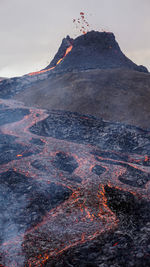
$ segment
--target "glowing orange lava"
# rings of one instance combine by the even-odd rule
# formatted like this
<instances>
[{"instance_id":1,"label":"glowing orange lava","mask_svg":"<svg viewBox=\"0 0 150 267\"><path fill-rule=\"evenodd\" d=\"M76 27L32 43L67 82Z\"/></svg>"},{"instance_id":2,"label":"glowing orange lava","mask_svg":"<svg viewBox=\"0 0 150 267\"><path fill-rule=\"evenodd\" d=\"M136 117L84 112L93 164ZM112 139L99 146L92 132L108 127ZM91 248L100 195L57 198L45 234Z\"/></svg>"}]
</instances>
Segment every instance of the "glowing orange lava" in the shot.
<instances>
[{"instance_id":1,"label":"glowing orange lava","mask_svg":"<svg viewBox=\"0 0 150 267\"><path fill-rule=\"evenodd\" d=\"M45 73L49 71L54 69L57 65L61 63L64 58L65 58L68 53L70 53L73 47L71 44L66 50L65 55L57 61L56 66L43 70L35 72L34 72L27 74L30 76L32 76L40 74Z\"/></svg>"},{"instance_id":2,"label":"glowing orange lava","mask_svg":"<svg viewBox=\"0 0 150 267\"><path fill-rule=\"evenodd\" d=\"M80 33L85 34L91 29L89 29L90 25L89 24L85 18L85 14L84 12L80 12L80 17L77 19L73 19L73 23L75 24L76 29L80 31Z\"/></svg>"},{"instance_id":3,"label":"glowing orange lava","mask_svg":"<svg viewBox=\"0 0 150 267\"><path fill-rule=\"evenodd\" d=\"M28 262L27 267L31 266L43 266L48 259L57 255L72 247L83 243L93 239L102 233L116 228L118 224L118 219L108 206L107 199L105 192L105 186L113 187L120 190L129 192L136 196L140 196L144 198L148 198L148 188L132 188L127 185L122 183L118 178L126 171L126 167L119 165L112 165L108 163L102 163L96 160L94 155L91 153L96 147L87 144L81 144L69 141L56 139L52 137L46 137L38 136L40 140L44 143L38 154L32 155L25 158L20 154L17 155L18 159L1 166L0 174L11 168L16 172L27 176L40 182L53 183L66 187L72 190L72 195L57 207L52 209L43 217L41 222L23 234L23 244L24 250L30 252L28 256ZM2 133L18 137L15 142L23 144L30 144L30 140L38 137L28 130L31 126L48 117L46 111L34 108L30 110L30 114L24 117L21 121L7 124L1 127ZM59 151L73 157L77 161L78 166L74 171L74 176L81 178L81 183L75 183L66 172L53 167L53 161ZM136 165L139 156L141 160L149 160L148 156L139 155L131 155L129 162L110 159L115 163L123 163L148 173L147 167ZM47 162L45 173L31 166L31 162L36 160ZM96 164L106 169L100 176L91 171ZM19 236L2 245L11 247L18 242ZM16 103L13 104L12 100L1 100L10 107L16 107ZM109 159L97 156L98 159L103 160ZM68 48L65 55L70 52L72 48ZM117 241L113 246L117 246ZM116 153L114 150L112 153ZM12 267L13 265L8 266Z\"/></svg>"}]
</instances>

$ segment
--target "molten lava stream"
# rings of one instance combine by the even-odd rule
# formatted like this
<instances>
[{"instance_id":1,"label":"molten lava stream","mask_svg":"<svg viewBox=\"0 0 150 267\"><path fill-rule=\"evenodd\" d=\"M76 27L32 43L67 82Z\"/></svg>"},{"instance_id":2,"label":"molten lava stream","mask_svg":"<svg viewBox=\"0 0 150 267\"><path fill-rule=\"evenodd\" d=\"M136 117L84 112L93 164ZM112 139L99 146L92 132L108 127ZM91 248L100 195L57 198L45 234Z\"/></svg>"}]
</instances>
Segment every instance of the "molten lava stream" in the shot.
<instances>
[{"instance_id":1,"label":"molten lava stream","mask_svg":"<svg viewBox=\"0 0 150 267\"><path fill-rule=\"evenodd\" d=\"M23 119L17 122L6 124L4 124L1 128L2 133L8 135L12 135L18 137L24 141L26 142L26 141L30 139L34 136L28 129L35 124L41 120L46 118L48 116L44 110L36 109L30 109L30 114L25 116L24 117ZM38 118L37 116L38 114Z\"/></svg>"},{"instance_id":2,"label":"molten lava stream","mask_svg":"<svg viewBox=\"0 0 150 267\"><path fill-rule=\"evenodd\" d=\"M127 162L101 157L96 157L91 153L95 147L91 145L80 144L57 139L50 137L45 137L44 142L44 147L40 149L40 152L30 157L23 158L18 154L18 159L3 166L0 172L6 171L6 168L11 169L21 174L25 174L28 177L47 182L54 182L72 190L72 195L64 202L57 207L47 213L42 222L23 234L22 239L24 238L22 246L25 253L29 259L28 266L42 266L47 259L63 252L64 250L92 239L103 232L116 228L118 220L115 215L108 206L104 186L108 185L111 187L119 188L120 190L127 191L135 195L141 194L142 197L148 196L148 190L144 188L135 188L122 183L118 178L126 172L127 166L129 166L144 173L149 172L149 167L144 167L131 162ZM21 121L5 125L1 127L3 133L16 136L21 140L28 143L31 138L35 137L41 139L41 136L38 137L30 132L29 128L34 124L48 116L45 110L31 109L29 115L24 117ZM58 168L54 167L53 162L59 152L72 156L76 161L78 166L74 171L73 175L81 178L81 184L70 183L69 175ZM41 172L30 164L36 160L46 163L49 166L48 173ZM93 169L96 165L104 169L104 174L99 174L93 173ZM3 244L11 248L11 244L18 241L12 240L7 244ZM144 160L148 161L146 155ZM50 168L53 171L50 173ZM66 180L64 179L66 174ZM115 153L115 151L110 152Z\"/></svg>"},{"instance_id":3,"label":"molten lava stream","mask_svg":"<svg viewBox=\"0 0 150 267\"><path fill-rule=\"evenodd\" d=\"M69 248L93 239L101 233L105 231L112 229L117 226L117 219L115 215L109 208L107 205L107 200L105 194L104 186L100 185L98 186L95 184L90 184L86 190L82 187L77 191L73 193L69 200L64 203L58 208L56 209L55 213L50 212L48 216L47 220L42 226L42 224L31 232L26 235L24 243L24 247L26 251L30 251L28 257L29 255L29 266L42 266L46 260L50 257L56 256L64 251ZM48 252L49 253L45 253L45 247ZM42 247L41 244L41 239L42 241Z\"/></svg>"},{"instance_id":4,"label":"molten lava stream","mask_svg":"<svg viewBox=\"0 0 150 267\"><path fill-rule=\"evenodd\" d=\"M45 73L51 70L55 69L55 67L62 62L62 60L66 57L69 52L70 54L71 49L72 51L73 46L71 44L66 50L66 51L63 57L58 60L56 64L56 66L52 67L47 69L35 72L30 73L27 75L32 76L40 74Z\"/></svg>"}]
</instances>

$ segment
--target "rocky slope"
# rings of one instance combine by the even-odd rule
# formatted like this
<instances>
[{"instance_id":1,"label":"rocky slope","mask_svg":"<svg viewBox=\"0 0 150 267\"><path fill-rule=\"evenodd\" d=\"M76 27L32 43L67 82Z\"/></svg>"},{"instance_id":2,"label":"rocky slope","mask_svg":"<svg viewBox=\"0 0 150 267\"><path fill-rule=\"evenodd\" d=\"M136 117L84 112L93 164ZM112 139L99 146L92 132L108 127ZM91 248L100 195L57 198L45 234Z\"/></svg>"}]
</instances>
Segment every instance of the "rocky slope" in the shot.
<instances>
[{"instance_id":1,"label":"rocky slope","mask_svg":"<svg viewBox=\"0 0 150 267\"><path fill-rule=\"evenodd\" d=\"M42 108L66 110L75 112L76 111L85 114L89 114L98 116L108 120L123 122L146 128L149 128L150 110L150 75L145 67L138 66L126 57L122 52L112 33L98 32L92 31L85 35L80 36L74 40L69 37L64 39L55 57L46 69L57 67L43 74L35 75L31 77L22 78L21 85L19 81L14 81L13 88L17 88L15 93L15 98L24 102L25 104ZM5 89L10 93L13 89L10 90L11 85L6 82ZM65 50L72 45L72 49L64 58ZM59 65L57 63L61 57L63 59ZM23 91L21 87L27 87Z\"/></svg>"},{"instance_id":2,"label":"rocky slope","mask_svg":"<svg viewBox=\"0 0 150 267\"><path fill-rule=\"evenodd\" d=\"M150 128L150 74L137 72L133 70L117 69L111 70L92 70L64 73L66 74L57 74L37 83L25 90L19 93L15 98L22 101L27 105L50 109L61 110L66 110L75 112L79 112L83 114L89 114L109 120L127 123L146 128Z\"/></svg>"},{"instance_id":3,"label":"rocky slope","mask_svg":"<svg viewBox=\"0 0 150 267\"><path fill-rule=\"evenodd\" d=\"M122 266L126 267L149 266L150 262L150 193L150 132L136 127L123 124L110 122L91 116L87 116L77 113L62 111L51 111L33 108L29 109L14 100L0 100L0 145L1 149L0 160L0 266L19 267L43 266L50 267L99 267Z\"/></svg>"},{"instance_id":4,"label":"rocky slope","mask_svg":"<svg viewBox=\"0 0 150 267\"><path fill-rule=\"evenodd\" d=\"M47 68L51 67L56 66L56 72L65 72L77 70L102 69L123 68L136 70L142 72L148 72L147 67L137 65L125 56L121 50L117 42L113 33L109 32L101 32L91 31L84 35L82 35L73 40L68 36L63 41L59 50L55 57ZM55 65L57 64L57 60L61 58L65 53L65 49L72 45L72 49L68 56L63 60L61 64Z\"/></svg>"}]
</instances>

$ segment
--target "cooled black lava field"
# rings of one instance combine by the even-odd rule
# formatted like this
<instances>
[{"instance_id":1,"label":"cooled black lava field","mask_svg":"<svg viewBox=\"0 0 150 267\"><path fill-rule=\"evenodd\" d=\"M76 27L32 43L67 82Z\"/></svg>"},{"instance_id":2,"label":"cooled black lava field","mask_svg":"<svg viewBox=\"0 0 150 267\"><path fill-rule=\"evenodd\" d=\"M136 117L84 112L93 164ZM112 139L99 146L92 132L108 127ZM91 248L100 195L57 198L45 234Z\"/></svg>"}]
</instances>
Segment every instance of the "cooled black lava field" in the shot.
<instances>
[{"instance_id":1,"label":"cooled black lava field","mask_svg":"<svg viewBox=\"0 0 150 267\"><path fill-rule=\"evenodd\" d=\"M150 204L149 200L150 180L150 132L131 126L118 123L113 123L91 116L84 116L76 113L57 111L48 111L34 108L30 109L15 101L1 99L0 114L0 143L1 147L0 158L1 167L0 172L0 230L1 252L0 262L1 266L119 266L150 266Z\"/></svg>"}]
</instances>

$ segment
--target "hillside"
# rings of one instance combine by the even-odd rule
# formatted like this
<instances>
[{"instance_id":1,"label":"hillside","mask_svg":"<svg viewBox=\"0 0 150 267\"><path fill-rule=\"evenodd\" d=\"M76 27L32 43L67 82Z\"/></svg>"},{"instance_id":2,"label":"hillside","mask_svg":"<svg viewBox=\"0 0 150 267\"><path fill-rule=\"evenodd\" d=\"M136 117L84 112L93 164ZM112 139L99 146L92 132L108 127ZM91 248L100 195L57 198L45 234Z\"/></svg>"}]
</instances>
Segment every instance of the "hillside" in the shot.
<instances>
[{"instance_id":1,"label":"hillside","mask_svg":"<svg viewBox=\"0 0 150 267\"><path fill-rule=\"evenodd\" d=\"M36 83L30 87L16 95L15 99L23 101L26 105L49 109L62 110L66 110L75 112L79 112L83 114L89 114L101 117L107 120L122 122L146 128L150 127L149 121L150 121L150 73L143 73L132 70L122 69L116 69L100 70L96 70L91 70L74 72L55 75Z\"/></svg>"}]
</instances>

